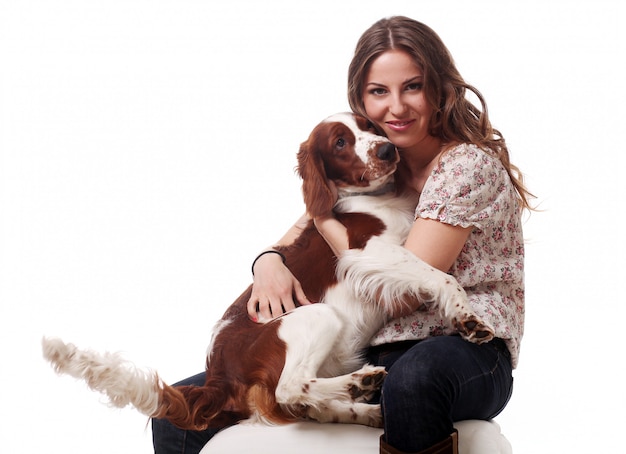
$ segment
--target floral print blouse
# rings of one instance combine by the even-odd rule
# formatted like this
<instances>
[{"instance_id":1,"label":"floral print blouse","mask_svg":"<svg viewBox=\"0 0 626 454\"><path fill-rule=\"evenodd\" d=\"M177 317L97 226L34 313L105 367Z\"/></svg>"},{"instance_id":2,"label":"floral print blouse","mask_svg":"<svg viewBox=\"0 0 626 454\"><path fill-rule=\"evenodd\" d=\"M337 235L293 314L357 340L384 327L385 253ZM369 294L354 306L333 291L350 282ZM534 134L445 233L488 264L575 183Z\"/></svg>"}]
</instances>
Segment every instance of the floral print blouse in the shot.
<instances>
[{"instance_id":1,"label":"floral print blouse","mask_svg":"<svg viewBox=\"0 0 626 454\"><path fill-rule=\"evenodd\" d=\"M520 208L514 187L505 169L497 157L472 144L461 144L444 153L425 184L415 212L416 218L434 219L455 226L474 227L453 267L449 271L466 291L471 305L477 314L495 329L496 336L505 340L511 353L513 366L517 366L524 325L524 248ZM389 321L372 339L372 345L427 338L433 336L454 334L456 331L436 311L416 313Z\"/></svg>"}]
</instances>

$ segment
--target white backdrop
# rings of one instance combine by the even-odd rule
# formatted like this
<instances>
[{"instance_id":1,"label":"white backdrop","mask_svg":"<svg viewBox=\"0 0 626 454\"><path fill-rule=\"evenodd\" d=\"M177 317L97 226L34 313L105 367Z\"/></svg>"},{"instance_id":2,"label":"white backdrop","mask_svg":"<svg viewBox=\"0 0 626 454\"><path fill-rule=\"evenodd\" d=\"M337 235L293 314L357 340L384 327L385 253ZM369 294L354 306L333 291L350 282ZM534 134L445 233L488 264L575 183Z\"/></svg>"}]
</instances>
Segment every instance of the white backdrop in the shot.
<instances>
[{"instance_id":1,"label":"white backdrop","mask_svg":"<svg viewBox=\"0 0 626 454\"><path fill-rule=\"evenodd\" d=\"M624 8L619 1L331 1L299 2L280 1L8 0L0 1L0 160L1 193L0 344L2 364L0 447L1 452L151 453L151 441L145 418L128 409L114 410L102 405L98 396L68 377L57 377L40 356L41 336L59 336L85 347L122 351L138 364L156 368L169 383L201 371L211 325L250 281L249 264L259 250L278 239L303 210L294 155L312 127L327 115L348 109L345 92L347 67L358 36L377 19L394 14L408 15L431 25L449 46L464 77L487 97L493 122L507 137L514 161L523 169L543 211L527 217L527 326L513 399L498 420L517 453L596 452L617 448L624 426L623 407L626 402L621 371L624 318L623 277L625 248L620 224L624 187Z\"/></svg>"}]
</instances>

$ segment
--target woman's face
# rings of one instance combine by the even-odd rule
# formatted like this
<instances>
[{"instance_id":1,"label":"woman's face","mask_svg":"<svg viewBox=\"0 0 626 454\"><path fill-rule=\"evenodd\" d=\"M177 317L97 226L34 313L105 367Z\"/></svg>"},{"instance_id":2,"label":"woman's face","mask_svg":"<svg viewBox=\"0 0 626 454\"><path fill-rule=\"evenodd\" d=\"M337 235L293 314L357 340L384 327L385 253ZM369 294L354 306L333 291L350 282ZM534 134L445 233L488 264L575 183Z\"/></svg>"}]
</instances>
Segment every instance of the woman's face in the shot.
<instances>
[{"instance_id":1,"label":"woman's face","mask_svg":"<svg viewBox=\"0 0 626 454\"><path fill-rule=\"evenodd\" d=\"M372 63L365 79L363 98L366 113L387 135L390 140L400 149L408 149L418 146L425 141L432 138L428 133L428 125L433 111L426 99L423 89L423 72L406 52L399 50L391 50L385 52L376 58Z\"/></svg>"}]
</instances>

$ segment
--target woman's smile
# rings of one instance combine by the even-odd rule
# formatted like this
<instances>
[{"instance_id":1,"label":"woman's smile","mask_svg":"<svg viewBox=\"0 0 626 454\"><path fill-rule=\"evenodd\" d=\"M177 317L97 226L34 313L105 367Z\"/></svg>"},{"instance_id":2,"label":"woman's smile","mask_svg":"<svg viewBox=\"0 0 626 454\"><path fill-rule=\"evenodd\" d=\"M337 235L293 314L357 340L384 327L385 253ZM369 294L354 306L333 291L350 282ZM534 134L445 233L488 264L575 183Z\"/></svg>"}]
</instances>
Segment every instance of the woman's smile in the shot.
<instances>
[{"instance_id":1,"label":"woman's smile","mask_svg":"<svg viewBox=\"0 0 626 454\"><path fill-rule=\"evenodd\" d=\"M389 129L390 129L396 132L403 132L409 129L415 122L415 120L406 120L402 121L387 121L386 123Z\"/></svg>"}]
</instances>

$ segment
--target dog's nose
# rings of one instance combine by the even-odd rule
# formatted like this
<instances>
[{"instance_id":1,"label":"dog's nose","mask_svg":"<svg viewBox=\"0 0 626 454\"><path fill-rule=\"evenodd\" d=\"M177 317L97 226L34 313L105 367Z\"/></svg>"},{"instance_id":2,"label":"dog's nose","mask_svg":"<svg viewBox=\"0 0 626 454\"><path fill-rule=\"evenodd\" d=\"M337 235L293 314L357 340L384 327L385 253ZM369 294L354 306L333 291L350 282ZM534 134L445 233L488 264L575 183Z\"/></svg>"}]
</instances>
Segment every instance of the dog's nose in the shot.
<instances>
[{"instance_id":1,"label":"dog's nose","mask_svg":"<svg viewBox=\"0 0 626 454\"><path fill-rule=\"evenodd\" d=\"M396 155L396 147L391 143L386 143L378 149L376 154L379 159L386 161L390 161L395 159Z\"/></svg>"}]
</instances>

